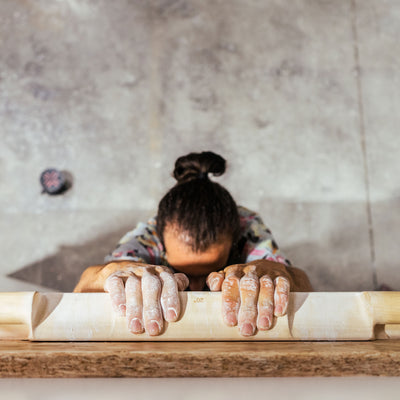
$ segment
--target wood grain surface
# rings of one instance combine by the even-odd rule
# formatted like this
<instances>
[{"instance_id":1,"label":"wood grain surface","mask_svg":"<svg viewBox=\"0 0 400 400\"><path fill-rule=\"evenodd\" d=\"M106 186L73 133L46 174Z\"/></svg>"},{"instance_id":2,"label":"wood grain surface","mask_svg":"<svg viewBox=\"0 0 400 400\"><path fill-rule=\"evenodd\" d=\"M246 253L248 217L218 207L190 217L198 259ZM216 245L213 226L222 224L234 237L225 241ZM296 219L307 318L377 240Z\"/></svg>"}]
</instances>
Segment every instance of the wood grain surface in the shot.
<instances>
[{"instance_id":1,"label":"wood grain surface","mask_svg":"<svg viewBox=\"0 0 400 400\"><path fill-rule=\"evenodd\" d=\"M280 377L303 376L348 376L363 375L400 376L400 340L378 340L369 342L84 342L42 342L6 341L0 342L0 377L181 377Z\"/></svg>"}]
</instances>

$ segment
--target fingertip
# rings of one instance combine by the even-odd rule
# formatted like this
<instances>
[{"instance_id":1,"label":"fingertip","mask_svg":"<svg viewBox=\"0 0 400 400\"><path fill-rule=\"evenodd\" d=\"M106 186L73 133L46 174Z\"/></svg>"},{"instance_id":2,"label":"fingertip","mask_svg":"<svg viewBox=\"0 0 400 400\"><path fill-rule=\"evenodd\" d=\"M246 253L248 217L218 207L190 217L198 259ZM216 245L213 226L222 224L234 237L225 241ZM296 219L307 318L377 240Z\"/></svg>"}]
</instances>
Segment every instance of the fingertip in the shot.
<instances>
[{"instance_id":1,"label":"fingertip","mask_svg":"<svg viewBox=\"0 0 400 400\"><path fill-rule=\"evenodd\" d=\"M239 327L239 331L242 336L253 336L255 332L255 327L253 324L249 323L245 323Z\"/></svg>"},{"instance_id":2,"label":"fingertip","mask_svg":"<svg viewBox=\"0 0 400 400\"><path fill-rule=\"evenodd\" d=\"M287 311L287 305L276 304L274 311L274 315L278 317L281 317L286 315Z\"/></svg>"},{"instance_id":3,"label":"fingertip","mask_svg":"<svg viewBox=\"0 0 400 400\"><path fill-rule=\"evenodd\" d=\"M144 332L144 328L142 323L138 318L134 318L130 321L129 326L129 331L135 334L139 334Z\"/></svg>"},{"instance_id":4,"label":"fingertip","mask_svg":"<svg viewBox=\"0 0 400 400\"><path fill-rule=\"evenodd\" d=\"M272 322L271 324L271 319L266 316L262 316L264 317L260 317L257 324L258 329L263 330L268 330L271 328Z\"/></svg>"},{"instance_id":5,"label":"fingertip","mask_svg":"<svg viewBox=\"0 0 400 400\"><path fill-rule=\"evenodd\" d=\"M178 315L177 311L173 308L169 308L166 313L165 317L168 322L174 322L178 319Z\"/></svg>"},{"instance_id":6,"label":"fingertip","mask_svg":"<svg viewBox=\"0 0 400 400\"><path fill-rule=\"evenodd\" d=\"M223 318L225 324L231 327L236 326L237 324L237 317L235 313L231 312L226 312L228 313L224 313Z\"/></svg>"},{"instance_id":7,"label":"fingertip","mask_svg":"<svg viewBox=\"0 0 400 400\"><path fill-rule=\"evenodd\" d=\"M160 334L161 332L161 326L159 322L155 320L152 320L147 324L146 329L147 333L151 336L156 336Z\"/></svg>"}]
</instances>

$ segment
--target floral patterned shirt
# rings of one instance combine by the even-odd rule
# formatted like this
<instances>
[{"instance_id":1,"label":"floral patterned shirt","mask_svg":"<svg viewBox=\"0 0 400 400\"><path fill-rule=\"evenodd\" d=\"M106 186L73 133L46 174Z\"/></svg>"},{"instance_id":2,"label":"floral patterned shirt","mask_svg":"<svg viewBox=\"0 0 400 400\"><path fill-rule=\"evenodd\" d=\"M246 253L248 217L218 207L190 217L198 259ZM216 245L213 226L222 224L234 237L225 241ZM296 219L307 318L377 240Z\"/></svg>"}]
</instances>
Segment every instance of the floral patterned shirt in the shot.
<instances>
[{"instance_id":1,"label":"floral patterned shirt","mask_svg":"<svg viewBox=\"0 0 400 400\"><path fill-rule=\"evenodd\" d=\"M260 259L265 259L285 264L287 266L291 265L290 261L286 259L278 247L273 237L271 232L264 224L261 218L258 214L239 205L238 210L240 219L241 235L241 239L235 252L230 251L237 254L236 258L229 257L228 265L239 263L246 263ZM109 262L117 260L130 260L155 265L162 265L169 266L165 250L163 245L156 231L156 218L152 217L147 223L139 223L136 228L124 235L119 242L115 250L105 258L105 262Z\"/></svg>"}]
</instances>

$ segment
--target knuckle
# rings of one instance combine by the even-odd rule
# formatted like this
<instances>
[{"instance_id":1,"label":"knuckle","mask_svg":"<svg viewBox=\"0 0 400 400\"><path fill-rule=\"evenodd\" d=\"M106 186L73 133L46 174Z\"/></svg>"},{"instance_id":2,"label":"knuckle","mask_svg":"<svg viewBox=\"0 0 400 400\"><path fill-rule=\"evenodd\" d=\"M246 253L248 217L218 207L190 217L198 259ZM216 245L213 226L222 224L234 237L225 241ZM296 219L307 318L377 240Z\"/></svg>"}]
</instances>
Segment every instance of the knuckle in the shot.
<instances>
[{"instance_id":1,"label":"knuckle","mask_svg":"<svg viewBox=\"0 0 400 400\"><path fill-rule=\"evenodd\" d=\"M122 290L120 290L123 285L123 281L118 278L117 279L107 280L104 285L104 289L110 293L112 295L116 293L118 293Z\"/></svg>"},{"instance_id":2,"label":"knuckle","mask_svg":"<svg viewBox=\"0 0 400 400\"><path fill-rule=\"evenodd\" d=\"M259 281L253 277L249 276L244 276L240 281L240 289L247 290L247 291L256 292L259 288Z\"/></svg>"},{"instance_id":3,"label":"knuckle","mask_svg":"<svg viewBox=\"0 0 400 400\"><path fill-rule=\"evenodd\" d=\"M129 276L125 284L126 288L136 288L140 287L140 282L139 278L138 278L134 276Z\"/></svg>"},{"instance_id":4,"label":"knuckle","mask_svg":"<svg viewBox=\"0 0 400 400\"><path fill-rule=\"evenodd\" d=\"M224 287L225 287L228 289L232 289L233 287L237 287L239 284L239 278L235 276L231 276L227 278L226 278L223 283Z\"/></svg>"},{"instance_id":5,"label":"knuckle","mask_svg":"<svg viewBox=\"0 0 400 400\"><path fill-rule=\"evenodd\" d=\"M155 271L159 273L161 276L161 274L165 274L172 275L172 272L168 267L159 265L155 267Z\"/></svg>"},{"instance_id":6,"label":"knuckle","mask_svg":"<svg viewBox=\"0 0 400 400\"><path fill-rule=\"evenodd\" d=\"M143 313L145 318L146 319L150 320L155 319L161 319L161 310L157 307L152 307L148 308L145 308Z\"/></svg>"},{"instance_id":7,"label":"knuckle","mask_svg":"<svg viewBox=\"0 0 400 400\"><path fill-rule=\"evenodd\" d=\"M116 294L111 294L111 296L113 300L113 301L118 302L124 301L124 296L118 293L114 293Z\"/></svg>"},{"instance_id":8,"label":"knuckle","mask_svg":"<svg viewBox=\"0 0 400 400\"><path fill-rule=\"evenodd\" d=\"M256 274L257 270L257 266L253 264L248 264L245 268L245 270L247 274L251 273L252 274Z\"/></svg>"},{"instance_id":9,"label":"knuckle","mask_svg":"<svg viewBox=\"0 0 400 400\"><path fill-rule=\"evenodd\" d=\"M164 285L162 289L161 297L164 298L177 298L178 296L178 286L176 282L172 282L174 283L170 285Z\"/></svg>"},{"instance_id":10,"label":"knuckle","mask_svg":"<svg viewBox=\"0 0 400 400\"><path fill-rule=\"evenodd\" d=\"M256 315L257 313L257 311L255 307L247 304L242 304L240 307L240 313L247 315Z\"/></svg>"},{"instance_id":11,"label":"knuckle","mask_svg":"<svg viewBox=\"0 0 400 400\"><path fill-rule=\"evenodd\" d=\"M153 275L148 275L144 277L142 281L143 289L147 291L159 291L161 288L161 282L157 276Z\"/></svg>"},{"instance_id":12,"label":"knuckle","mask_svg":"<svg viewBox=\"0 0 400 400\"><path fill-rule=\"evenodd\" d=\"M159 274L160 278L163 280L168 281L172 281L173 279L173 275L170 271L162 270Z\"/></svg>"},{"instance_id":13,"label":"knuckle","mask_svg":"<svg viewBox=\"0 0 400 400\"><path fill-rule=\"evenodd\" d=\"M224 305L229 306L231 306L239 304L239 299L231 298L229 297L224 300Z\"/></svg>"},{"instance_id":14,"label":"knuckle","mask_svg":"<svg viewBox=\"0 0 400 400\"><path fill-rule=\"evenodd\" d=\"M276 287L275 290L275 294L274 292L275 297L280 297L278 298L287 297L289 296L289 292L287 291Z\"/></svg>"},{"instance_id":15,"label":"knuckle","mask_svg":"<svg viewBox=\"0 0 400 400\"><path fill-rule=\"evenodd\" d=\"M228 266L224 268L224 271L226 274L231 272L235 269L236 265L230 265L232 266Z\"/></svg>"},{"instance_id":16,"label":"knuckle","mask_svg":"<svg viewBox=\"0 0 400 400\"><path fill-rule=\"evenodd\" d=\"M125 305L126 304L125 299L119 296L112 296L111 299L112 303L117 306L121 305Z\"/></svg>"},{"instance_id":17,"label":"knuckle","mask_svg":"<svg viewBox=\"0 0 400 400\"><path fill-rule=\"evenodd\" d=\"M242 272L243 270L243 265L241 264L236 264L225 267L222 271L219 271L226 276L229 276L237 274Z\"/></svg>"},{"instance_id":18,"label":"knuckle","mask_svg":"<svg viewBox=\"0 0 400 400\"><path fill-rule=\"evenodd\" d=\"M276 290L278 294L287 296L290 290L290 287L288 286L284 286L286 287L277 287Z\"/></svg>"},{"instance_id":19,"label":"knuckle","mask_svg":"<svg viewBox=\"0 0 400 400\"><path fill-rule=\"evenodd\" d=\"M260 310L262 310L273 309L274 305L274 301L270 299L263 299L259 301L258 306Z\"/></svg>"},{"instance_id":20,"label":"knuckle","mask_svg":"<svg viewBox=\"0 0 400 400\"><path fill-rule=\"evenodd\" d=\"M225 313L232 313L236 314L238 312L239 308L239 303L235 301L227 301L223 302L223 309Z\"/></svg>"},{"instance_id":21,"label":"knuckle","mask_svg":"<svg viewBox=\"0 0 400 400\"><path fill-rule=\"evenodd\" d=\"M275 283L277 285L288 285L290 284L288 279L286 277L282 276L278 276L277 278L276 276Z\"/></svg>"},{"instance_id":22,"label":"knuckle","mask_svg":"<svg viewBox=\"0 0 400 400\"><path fill-rule=\"evenodd\" d=\"M177 290L177 282L172 275L170 276L166 277L168 278L162 277L161 279L163 287L164 288L165 288L168 290Z\"/></svg>"},{"instance_id":23,"label":"knuckle","mask_svg":"<svg viewBox=\"0 0 400 400\"><path fill-rule=\"evenodd\" d=\"M142 312L142 308L136 305L128 304L127 305L126 311L129 318L130 317L141 316Z\"/></svg>"},{"instance_id":24,"label":"knuckle","mask_svg":"<svg viewBox=\"0 0 400 400\"><path fill-rule=\"evenodd\" d=\"M106 280L106 282L110 283L115 282L117 281L117 283L120 279L119 275L118 275L115 273L111 274Z\"/></svg>"},{"instance_id":25,"label":"knuckle","mask_svg":"<svg viewBox=\"0 0 400 400\"><path fill-rule=\"evenodd\" d=\"M240 324L244 322L251 321L255 321L257 317L257 313L251 311L245 310L246 311L239 310L238 320Z\"/></svg>"},{"instance_id":26,"label":"knuckle","mask_svg":"<svg viewBox=\"0 0 400 400\"><path fill-rule=\"evenodd\" d=\"M162 305L175 305L177 302L178 304L178 297L173 294L166 294L161 297L161 301Z\"/></svg>"},{"instance_id":27,"label":"knuckle","mask_svg":"<svg viewBox=\"0 0 400 400\"><path fill-rule=\"evenodd\" d=\"M262 285L264 287L269 288L274 286L274 284L272 280L269 276L265 275L260 278L260 285Z\"/></svg>"}]
</instances>

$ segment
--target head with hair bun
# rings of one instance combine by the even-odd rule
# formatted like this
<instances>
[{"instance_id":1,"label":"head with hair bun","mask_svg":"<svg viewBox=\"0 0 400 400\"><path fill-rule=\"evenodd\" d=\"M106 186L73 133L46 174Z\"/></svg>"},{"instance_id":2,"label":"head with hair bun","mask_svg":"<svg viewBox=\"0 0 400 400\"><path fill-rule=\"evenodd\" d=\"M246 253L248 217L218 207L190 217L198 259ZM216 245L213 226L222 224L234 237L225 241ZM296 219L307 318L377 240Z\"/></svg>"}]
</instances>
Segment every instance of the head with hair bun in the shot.
<instances>
[{"instance_id":1,"label":"head with hair bun","mask_svg":"<svg viewBox=\"0 0 400 400\"><path fill-rule=\"evenodd\" d=\"M208 178L208 174L211 173L215 176L220 176L225 172L226 162L222 157L212 152L203 152L201 153L191 153L185 156L180 157L176 160L173 175L179 184L187 182L194 179L203 178Z\"/></svg>"},{"instance_id":2,"label":"head with hair bun","mask_svg":"<svg viewBox=\"0 0 400 400\"><path fill-rule=\"evenodd\" d=\"M240 229L239 218L236 204L229 192L221 185L209 179L209 175L220 176L225 172L226 160L212 152L191 153L176 160L173 175L178 183L162 198L159 204L157 218L157 231L165 246L165 229L173 230L176 236L194 253L201 253L220 243L229 243L230 247L238 241ZM167 258L168 256L168 246L166 246Z\"/></svg>"}]
</instances>

